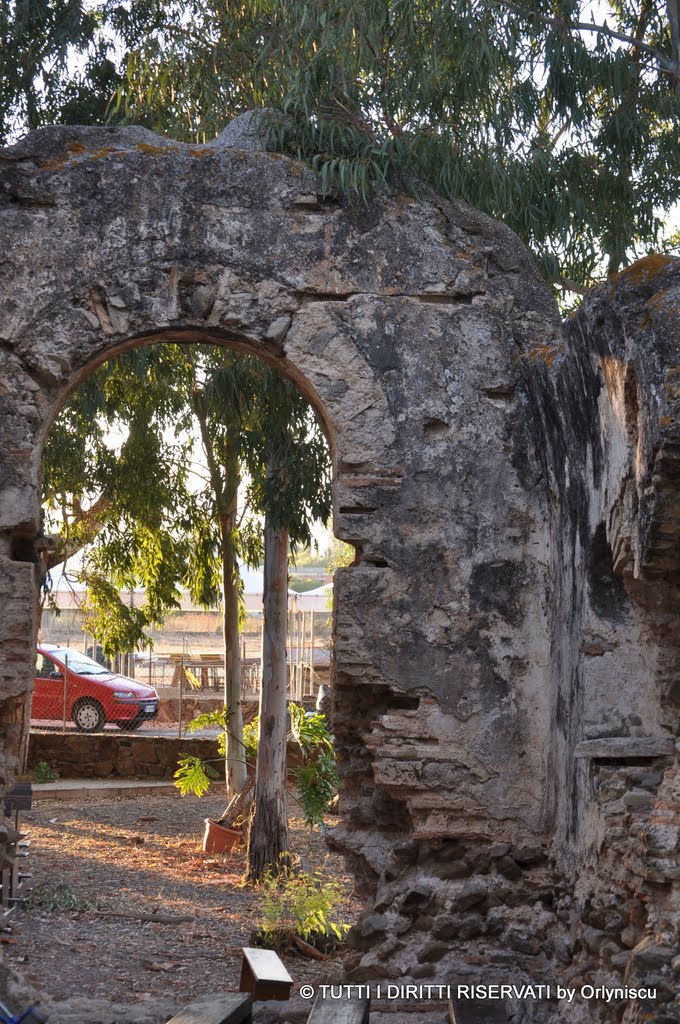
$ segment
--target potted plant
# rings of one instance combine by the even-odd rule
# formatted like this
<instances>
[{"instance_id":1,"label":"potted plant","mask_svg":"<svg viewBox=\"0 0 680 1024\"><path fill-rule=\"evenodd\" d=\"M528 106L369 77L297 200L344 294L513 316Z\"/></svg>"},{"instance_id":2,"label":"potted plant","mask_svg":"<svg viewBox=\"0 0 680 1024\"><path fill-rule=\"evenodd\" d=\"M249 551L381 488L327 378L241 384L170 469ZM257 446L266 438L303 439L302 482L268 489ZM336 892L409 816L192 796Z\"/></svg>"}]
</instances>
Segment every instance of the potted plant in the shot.
<instances>
[{"instance_id":1,"label":"potted plant","mask_svg":"<svg viewBox=\"0 0 680 1024\"><path fill-rule=\"evenodd\" d=\"M299 763L289 771L296 783L298 797L306 824L322 826L323 818L337 789L338 781L333 744L324 714L306 712L301 705L292 702L288 703L289 728L289 741L293 741L299 749ZM257 750L259 722L257 717L243 729L244 758L248 767L248 779L244 788L233 798L219 819L206 818L203 845L204 852L215 853L230 850L240 841L249 814L254 788L254 768ZM194 755L182 754L173 778L182 796L191 793L200 797L206 793L220 774L210 763ZM201 714L188 723L189 732L216 726L221 729L218 739L218 751L221 760L225 755L229 716L226 707L220 710Z\"/></svg>"},{"instance_id":2,"label":"potted plant","mask_svg":"<svg viewBox=\"0 0 680 1024\"><path fill-rule=\"evenodd\" d=\"M227 852L238 845L243 835L243 823L249 809L249 798L252 793L252 772L249 772L246 786L229 804L219 819L206 818L202 849L207 853ZM221 776L211 763L194 755L182 754L178 761L178 767L174 775L175 785L183 796L190 792L200 797L208 791L212 782ZM206 728L217 727L221 730L218 736L218 748L219 760L223 762L226 757L229 716L226 706L221 709L200 714L187 724L187 731L192 732ZM252 743L249 729L246 738L244 734L244 757L249 768L254 762Z\"/></svg>"}]
</instances>

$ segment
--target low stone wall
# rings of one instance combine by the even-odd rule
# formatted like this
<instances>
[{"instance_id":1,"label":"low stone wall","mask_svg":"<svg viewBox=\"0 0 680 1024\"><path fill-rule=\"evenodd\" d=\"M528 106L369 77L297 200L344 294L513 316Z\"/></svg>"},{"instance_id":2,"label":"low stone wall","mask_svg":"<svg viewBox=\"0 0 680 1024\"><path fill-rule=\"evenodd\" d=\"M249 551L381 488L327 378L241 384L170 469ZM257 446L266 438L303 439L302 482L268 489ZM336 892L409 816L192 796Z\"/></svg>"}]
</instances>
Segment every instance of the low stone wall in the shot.
<instances>
[{"instance_id":1,"label":"low stone wall","mask_svg":"<svg viewBox=\"0 0 680 1024\"><path fill-rule=\"evenodd\" d=\"M178 766L178 759L184 754L195 755L206 761L215 761L214 767L221 773L223 762L219 755L217 739L210 739L193 736L183 737L152 736L108 733L88 734L70 732L65 734L59 733L30 733L26 771L32 771L38 762L43 761L63 779L94 778L98 779L127 778L171 779ZM300 765L300 750L292 741L288 746L287 761L289 770Z\"/></svg>"},{"instance_id":2,"label":"low stone wall","mask_svg":"<svg viewBox=\"0 0 680 1024\"><path fill-rule=\"evenodd\" d=\"M107 734L87 735L76 733L31 733L29 740L27 770L32 770L39 761L44 761L62 778L128 778L137 777L159 779L172 777L177 768L179 756L186 753L198 756L205 760L220 760L216 739L192 737L148 737L143 735Z\"/></svg>"}]
</instances>

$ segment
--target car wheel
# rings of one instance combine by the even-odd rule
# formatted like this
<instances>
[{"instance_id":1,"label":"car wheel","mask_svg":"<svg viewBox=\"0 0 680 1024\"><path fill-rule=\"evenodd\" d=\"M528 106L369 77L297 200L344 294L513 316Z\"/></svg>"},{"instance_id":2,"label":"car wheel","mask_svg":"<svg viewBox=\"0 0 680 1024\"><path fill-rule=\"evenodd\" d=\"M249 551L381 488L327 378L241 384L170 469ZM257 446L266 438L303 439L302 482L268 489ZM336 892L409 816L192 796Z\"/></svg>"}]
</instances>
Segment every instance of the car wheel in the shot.
<instances>
[{"instance_id":1,"label":"car wheel","mask_svg":"<svg viewBox=\"0 0 680 1024\"><path fill-rule=\"evenodd\" d=\"M115 723L117 727L123 731L135 731L143 724L144 718L141 716L137 716L136 718L124 721L116 721Z\"/></svg>"},{"instance_id":2,"label":"car wheel","mask_svg":"<svg viewBox=\"0 0 680 1024\"><path fill-rule=\"evenodd\" d=\"M83 698L75 704L73 711L73 720L76 727L79 731L86 733L93 733L101 730L104 726L106 720L104 712L100 704L95 700L91 698Z\"/></svg>"}]
</instances>

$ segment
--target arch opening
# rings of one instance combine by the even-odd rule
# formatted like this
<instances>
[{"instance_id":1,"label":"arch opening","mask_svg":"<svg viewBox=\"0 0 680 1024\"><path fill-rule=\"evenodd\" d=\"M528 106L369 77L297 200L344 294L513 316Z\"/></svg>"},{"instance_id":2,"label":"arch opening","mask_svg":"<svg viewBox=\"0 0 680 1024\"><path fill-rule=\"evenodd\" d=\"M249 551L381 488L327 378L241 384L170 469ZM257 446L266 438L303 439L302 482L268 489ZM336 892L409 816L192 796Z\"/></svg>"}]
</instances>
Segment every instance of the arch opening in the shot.
<instances>
[{"instance_id":1,"label":"arch opening","mask_svg":"<svg viewBox=\"0 0 680 1024\"><path fill-rule=\"evenodd\" d=\"M46 431L45 445L52 463L45 475L48 487L55 483L55 468L54 461L59 452L50 451L50 443L63 425L64 413L72 412L70 426L75 422L84 426L83 415L89 411L95 420L93 392L99 391L99 422L94 428L92 422L87 425L93 428L88 441L95 437L99 448L93 458L96 463L96 454L105 460L127 462L126 471L143 470L148 453L143 447L141 461L130 457L129 444L142 443L147 438L149 429L148 416L153 414L154 395L165 382L161 372L163 359L142 360L139 365L132 362L127 370L119 371L118 378L112 366L116 363L120 366L125 360L120 358L121 354L132 353L149 354L148 338L134 339L134 344L126 342L116 349L116 354L105 362L98 358L91 364L77 375L77 381L71 381L60 395L60 408L54 410L50 418L50 430ZM38 671L33 702L33 719L40 719L44 728L46 718L54 720L52 724L62 722L83 732L99 734L117 725L123 733L136 732L131 743L122 737L108 740L104 765L112 767L111 775L118 778L128 775L132 767L143 767L137 758L139 751L138 739L143 742L156 722L153 718L140 724L137 719L116 720L116 711L101 696L83 692L68 692L71 687L71 680L78 674L78 685L83 689L83 676L91 672L86 663L81 665L80 648L90 645L95 655L102 637L94 631L89 635L75 636L71 633L66 639L61 630L57 635L52 619L52 635L44 628L39 649L42 661L50 660L54 675L58 675L59 665L55 660L64 655L63 647L75 648L74 655L63 668L61 678L56 680L59 693L47 694L47 688L55 683L48 671ZM288 682L290 699L301 701L311 698L313 703L326 666L319 664L323 660L317 648L316 659L311 658L310 645L314 644L314 611L307 614L296 609L291 614L292 619L284 639L288 650L288 659L293 659ZM224 389L225 382L222 378L226 370L244 369L244 360L239 354L239 349L230 346L223 338L219 347L207 349L203 340L198 345L192 336L189 359L194 375L188 391L183 397L185 404L188 398L194 398L193 408L189 410L195 418L199 414L201 402L205 402L212 384L212 396L218 403L225 394L218 391L220 383ZM102 494L111 501L117 485L121 484L121 476L114 473L114 483L108 488L105 482L101 492L97 491L96 483L103 484L104 476L96 476L96 480L84 481L82 494L74 496L71 510L67 510L62 501L62 513L70 516L70 530L66 531L66 543L68 547L69 537L78 536L73 524L77 517L73 511L82 512L85 523L92 520L91 509L99 519L97 526L100 532L89 538L90 544L95 543L105 530L114 535L113 539L115 555L115 525L111 517L116 514L111 508L107 509L101 503ZM199 678L202 684L205 677L210 677L209 681L214 687L216 672L214 664L210 663L205 668L190 665L190 661L200 659L204 652L196 649L196 643L192 644L192 650L188 653L186 639L183 644L180 673ZM129 617L143 605L144 595L133 587L134 567L118 567L114 565L109 582L112 588L126 574L130 607L121 609L124 614L129 613ZM205 429L212 430L212 458L218 444L224 441L230 430L220 433L224 423L220 424L219 410L213 409L213 418L217 421L210 424L210 416L206 416L195 429L198 438L204 437ZM178 415L175 403L168 398L168 408L159 416L156 430L158 445L162 446L173 419ZM240 411L257 422L249 425L252 434L258 436L267 425L259 422L256 410L257 399L262 397L254 392L250 397L250 407ZM81 745L77 772L102 777L101 765L92 767L92 758ZM204 701L202 691L186 693L185 687L184 706L199 703L199 711L209 711L215 701ZM55 551L51 527L46 523L46 543L41 553L43 560L48 561ZM171 348L172 343L161 348L161 337L155 337L152 351L160 356L162 352L170 352L181 361L180 353ZM145 678L139 679L139 671L130 670L130 660L127 667L120 675L137 676L136 682L125 682L125 686L145 685L150 681ZM203 462L198 468L203 474L212 477L211 455L204 449L202 453ZM66 502L65 479L70 479L67 473L64 479L56 466L56 483L59 495ZM316 640L323 639L324 630L319 628L330 612L326 611L316 619ZM130 499L146 488L146 482L139 478L131 486ZM250 646L260 647L261 631L258 623L256 630L251 630ZM72 438L70 448L63 449L67 460L74 458L74 449L79 448L80 440ZM253 367L251 359L250 374L253 378L252 386L263 383L261 371ZM137 434L133 433L132 419L140 414L144 421L143 429ZM154 775L167 759L160 755L158 760L149 766ZM306 439L297 435L294 440L300 445L293 453L298 458ZM132 394L121 401L120 389L125 385L133 389ZM56 705L52 714L46 703L46 698L56 695ZM185 435L181 440L179 457L187 453L187 440ZM228 653L225 667L225 675L234 668L232 651L231 662ZM182 684L180 675L180 724L179 729L182 734ZM186 433L188 416L186 412L178 417ZM257 697L257 687L255 695L250 691L248 705L252 715L252 706ZM255 487L252 479L245 479L244 489L252 491ZM240 523L244 521L243 507L239 506L235 511ZM163 645L162 634L158 628L156 632L156 647ZM245 638L243 630L239 637L238 650L242 653ZM88 494L91 504L86 508L82 506L81 498ZM109 603L103 607L106 614L113 616L113 605ZM96 734L91 740L101 756L100 744ZM151 387L151 399L144 400L142 392ZM131 552L117 549L124 562ZM32 762L36 761L35 749L44 749L33 743ZM328 478L319 482L319 489L328 487ZM266 407L269 413L276 415L275 404ZM85 458L83 465L75 467L75 472L87 466L89 460ZM135 378L139 373L138 392L134 394ZM200 386L201 394L199 403L196 399L196 386ZM30 550L34 551L30 538L23 542ZM186 389L187 379L180 381L179 390ZM186 345L186 338L178 334L173 339L174 343L180 338ZM123 679L117 676L116 687L123 686ZM238 415L248 438L248 432L243 425L244 415ZM103 465L104 472L111 473L111 466ZM207 643L214 650L214 636ZM70 748L66 745L66 760L68 763ZM152 476L152 468L147 461L148 475ZM252 468L253 462L246 459L244 464ZM157 745L165 741L160 737L153 742ZM174 511L178 518L183 510L178 508ZM81 570L81 577L88 578L88 573ZM156 377L152 388L149 382L151 377ZM167 708L172 702L172 698L164 702ZM233 351L239 355L235 360L231 358ZM304 593L293 601L304 600ZM248 660L252 660L254 652L250 650ZM288 473L293 475L293 467L288 466ZM71 549L69 555L72 559L76 551ZM307 432L312 433L311 420ZM163 458L165 466L165 452L158 455ZM159 509L150 509L153 516ZM256 655L259 661L261 651L257 650ZM90 602L90 622L92 613L92 602ZM190 493L184 492L185 497L190 498ZM238 396L233 396L234 401L238 403ZM326 667L330 674L330 661ZM111 749L116 752L112 760ZM200 830L197 818L197 835ZM117 400L120 408L114 408ZM112 664L111 668L115 671L117 666ZM318 450L319 440L317 436L316 445ZM222 481L226 486L226 480L223 475ZM120 504L117 497L115 507ZM94 678L93 683L102 682ZM144 705L140 702L140 713ZM280 398L280 384L277 393ZM127 436L122 428L127 428ZM326 478L330 471L326 468ZM329 496L324 500L329 504ZM80 539L88 539L86 534ZM114 732L110 736L120 736ZM268 385L264 384L265 394ZM240 352L248 350L245 346ZM260 481L260 490L264 484ZM108 543L113 541L109 536ZM202 358L202 366L198 365ZM172 448L172 442L167 447Z\"/></svg>"},{"instance_id":2,"label":"arch opening","mask_svg":"<svg viewBox=\"0 0 680 1024\"><path fill-rule=\"evenodd\" d=\"M240 555L255 562L262 559L261 524L268 481L247 475L263 470L262 458L274 458L271 439L278 430L289 448L290 466L282 471L298 490L299 512L289 504L285 511L295 520L290 529L293 550L312 538L311 527L315 517L329 518L331 465L318 429L320 417L302 413L299 401L278 376L272 377L249 345L221 338L208 347L201 332L173 332L170 341L157 334L150 349L149 337L131 338L114 347L109 361L98 355L69 381L52 405L43 435L51 462L48 485L52 515L66 525L66 538L43 537L32 557L52 569L60 558L101 539L107 529L111 545L112 519L120 509L119 493L127 488L130 503L143 492L144 499L165 502L164 508L135 509L154 521L165 515L158 532L169 539L183 527L184 563L174 566L159 537L158 560L175 569L175 577L163 596L169 610L175 584L190 585L186 525L192 518L205 530L200 518L212 489L213 519L229 516L236 537L238 523L247 539ZM130 550L120 547L114 551L122 565L107 564L112 581L127 579L131 601L135 582ZM245 509L237 504L239 487L252 506L260 501L246 532L243 527ZM286 401L292 432L285 436L286 425L273 421ZM298 468L307 459L308 477L318 479L318 500L311 495L314 485ZM17 553L29 557L30 537L16 540ZM164 609L160 594L154 594L157 607L148 622L152 626ZM155 454L163 461L161 477L146 460ZM216 598L216 579L205 584L204 597ZM125 542L141 542L134 532L134 514ZM146 357L134 364L124 354L146 352ZM199 462L192 467L184 463L202 447ZM66 493L74 478L82 490L78 495ZM78 403L73 401L80 385L89 388ZM59 421L60 410L69 410L71 422ZM226 533L210 539L225 546ZM258 464L248 446L258 445ZM142 398L144 386L152 388L150 398ZM232 461L228 468L220 464L220 455ZM116 637L104 643L110 654ZM275 486L269 493L276 510ZM157 577L151 584L152 591L161 586ZM280 441L278 451L283 459L284 445ZM138 374L140 393L134 394ZM269 367L282 362L270 358ZM80 439L72 443L73 430ZM133 449L141 447L141 459ZM196 354L185 359L184 351ZM84 496L91 504L83 508Z\"/></svg>"}]
</instances>

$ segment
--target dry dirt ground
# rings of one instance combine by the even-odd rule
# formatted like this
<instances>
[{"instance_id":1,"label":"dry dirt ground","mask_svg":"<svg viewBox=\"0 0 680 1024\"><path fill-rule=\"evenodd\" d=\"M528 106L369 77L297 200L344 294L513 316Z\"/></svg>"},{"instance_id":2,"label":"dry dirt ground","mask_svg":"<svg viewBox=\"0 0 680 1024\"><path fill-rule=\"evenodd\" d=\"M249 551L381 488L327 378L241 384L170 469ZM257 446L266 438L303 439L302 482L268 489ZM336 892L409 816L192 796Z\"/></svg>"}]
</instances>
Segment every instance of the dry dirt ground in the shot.
<instances>
[{"instance_id":1,"label":"dry dirt ground","mask_svg":"<svg viewBox=\"0 0 680 1024\"><path fill-rule=\"evenodd\" d=\"M78 997L139 1006L140 1021L146 1007L160 999L173 1000L179 1008L207 992L238 990L242 947L250 944L261 914L262 893L240 884L246 861L243 852L211 857L200 850L204 817L222 812L223 796L202 798L166 796L106 800L75 805L54 801L38 803L22 817L22 830L31 836L30 866L35 884L29 909L15 917L12 933L1 937L5 959L39 989L58 1001ZM334 914L335 921L351 923L361 908L341 859L329 854L319 832L306 829L294 800L290 801L290 849L301 856L306 869L321 869L326 878L342 882L343 897ZM283 958L296 985L339 977L341 953L321 962L286 953ZM53 1012L49 1021L60 1024Z\"/></svg>"}]
</instances>

